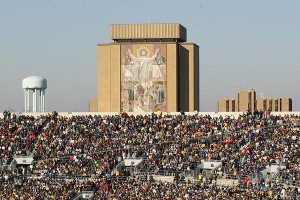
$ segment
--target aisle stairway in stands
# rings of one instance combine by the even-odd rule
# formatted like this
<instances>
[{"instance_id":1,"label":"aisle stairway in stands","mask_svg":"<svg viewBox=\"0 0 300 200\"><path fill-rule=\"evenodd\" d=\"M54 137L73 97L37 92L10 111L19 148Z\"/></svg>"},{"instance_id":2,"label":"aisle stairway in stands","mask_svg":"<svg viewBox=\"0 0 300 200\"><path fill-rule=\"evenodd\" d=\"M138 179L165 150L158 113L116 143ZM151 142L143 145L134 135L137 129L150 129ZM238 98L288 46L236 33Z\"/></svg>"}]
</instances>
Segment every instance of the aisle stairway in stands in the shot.
<instances>
[{"instance_id":1,"label":"aisle stairway in stands","mask_svg":"<svg viewBox=\"0 0 300 200\"><path fill-rule=\"evenodd\" d=\"M34 157L34 156L36 153L36 149L39 145L41 137L41 135L43 132L43 131L47 129L50 121L46 120L40 128L40 131L39 129L38 133L35 143L33 150L28 154L32 157Z\"/></svg>"}]
</instances>

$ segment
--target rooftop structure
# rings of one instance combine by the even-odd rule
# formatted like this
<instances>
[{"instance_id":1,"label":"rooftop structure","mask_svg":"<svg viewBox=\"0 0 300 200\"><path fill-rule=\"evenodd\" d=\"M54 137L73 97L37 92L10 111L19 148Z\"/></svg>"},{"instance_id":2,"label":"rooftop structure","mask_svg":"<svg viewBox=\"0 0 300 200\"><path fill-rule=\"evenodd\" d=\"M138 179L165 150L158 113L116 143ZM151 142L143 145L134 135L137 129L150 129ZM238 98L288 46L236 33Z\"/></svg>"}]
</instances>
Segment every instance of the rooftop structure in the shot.
<instances>
[{"instance_id":1,"label":"rooftop structure","mask_svg":"<svg viewBox=\"0 0 300 200\"><path fill-rule=\"evenodd\" d=\"M164 41L175 42L186 42L187 38L187 33L186 28L179 24L111 24L111 30L110 35L112 40L116 42L128 42L132 41L147 42L156 42L154 41L160 42Z\"/></svg>"},{"instance_id":2,"label":"rooftop structure","mask_svg":"<svg viewBox=\"0 0 300 200\"><path fill-rule=\"evenodd\" d=\"M173 24L152 24L112 24L110 35L113 42L108 44L98 44L98 94L96 98L92 98L89 103L89 111L94 112L151 112L159 110L164 112L189 111L199 110L199 46L193 43L187 42L187 31L185 27L177 23Z\"/></svg>"},{"instance_id":3,"label":"rooftop structure","mask_svg":"<svg viewBox=\"0 0 300 200\"><path fill-rule=\"evenodd\" d=\"M25 112L45 112L45 90L47 87L47 81L46 79L39 76L31 76L23 79L22 83L22 87L24 90L25 95L23 96L25 97L24 102L25 108Z\"/></svg>"}]
</instances>

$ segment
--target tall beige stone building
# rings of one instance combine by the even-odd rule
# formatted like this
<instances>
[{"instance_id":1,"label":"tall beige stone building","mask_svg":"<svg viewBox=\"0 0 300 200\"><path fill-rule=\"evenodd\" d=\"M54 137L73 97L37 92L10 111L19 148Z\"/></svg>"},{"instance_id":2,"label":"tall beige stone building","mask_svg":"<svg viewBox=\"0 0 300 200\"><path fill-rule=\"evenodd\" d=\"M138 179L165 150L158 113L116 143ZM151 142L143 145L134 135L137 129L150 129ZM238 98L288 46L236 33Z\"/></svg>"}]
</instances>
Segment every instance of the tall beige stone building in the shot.
<instances>
[{"instance_id":1,"label":"tall beige stone building","mask_svg":"<svg viewBox=\"0 0 300 200\"><path fill-rule=\"evenodd\" d=\"M218 101L218 112L247 112L248 110L252 112L256 110L261 110L266 111L268 108L270 111L279 112L288 112L292 111L292 99L288 97L262 97L256 98L256 92L252 89L250 90L242 90L238 92L238 98L219 98Z\"/></svg>"},{"instance_id":2,"label":"tall beige stone building","mask_svg":"<svg viewBox=\"0 0 300 200\"><path fill-rule=\"evenodd\" d=\"M254 111L256 107L256 92L252 89L248 90L242 90L238 92L238 98L219 98L218 101L218 112L246 112L247 110Z\"/></svg>"},{"instance_id":3,"label":"tall beige stone building","mask_svg":"<svg viewBox=\"0 0 300 200\"><path fill-rule=\"evenodd\" d=\"M238 108L239 112L247 112L245 111L250 110L252 113L255 110L256 106L256 92L252 89L248 90L242 90L238 92Z\"/></svg>"},{"instance_id":4,"label":"tall beige stone building","mask_svg":"<svg viewBox=\"0 0 300 200\"><path fill-rule=\"evenodd\" d=\"M219 98L218 103L218 112L238 112L238 98Z\"/></svg>"},{"instance_id":5,"label":"tall beige stone building","mask_svg":"<svg viewBox=\"0 0 300 200\"><path fill-rule=\"evenodd\" d=\"M259 97L261 98L257 98L257 109L260 110L260 109L264 111L268 109L272 111L279 112L288 112L292 111L292 99L288 97Z\"/></svg>"},{"instance_id":6,"label":"tall beige stone building","mask_svg":"<svg viewBox=\"0 0 300 200\"><path fill-rule=\"evenodd\" d=\"M186 42L187 36L186 28L179 24L113 24L110 28L110 35L113 42L108 44L98 44L98 93L97 97L91 99L89 103L89 110L93 112L135 112L139 111L152 112L159 110L167 112L199 110L199 46L193 43Z\"/></svg>"}]
</instances>

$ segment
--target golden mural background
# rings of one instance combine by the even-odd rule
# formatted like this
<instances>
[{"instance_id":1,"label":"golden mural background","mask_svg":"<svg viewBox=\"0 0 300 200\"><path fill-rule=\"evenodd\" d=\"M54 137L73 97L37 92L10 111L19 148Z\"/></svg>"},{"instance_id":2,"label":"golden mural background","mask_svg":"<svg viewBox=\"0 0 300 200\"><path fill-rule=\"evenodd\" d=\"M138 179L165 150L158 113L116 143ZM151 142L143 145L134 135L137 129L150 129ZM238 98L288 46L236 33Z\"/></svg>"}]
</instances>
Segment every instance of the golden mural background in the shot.
<instances>
[{"instance_id":1,"label":"golden mural background","mask_svg":"<svg viewBox=\"0 0 300 200\"><path fill-rule=\"evenodd\" d=\"M166 44L136 44L132 45L122 45L121 48L121 112L138 112L140 111L151 112L159 110L166 111L166 105L167 101L166 96L166 60Z\"/></svg>"}]
</instances>

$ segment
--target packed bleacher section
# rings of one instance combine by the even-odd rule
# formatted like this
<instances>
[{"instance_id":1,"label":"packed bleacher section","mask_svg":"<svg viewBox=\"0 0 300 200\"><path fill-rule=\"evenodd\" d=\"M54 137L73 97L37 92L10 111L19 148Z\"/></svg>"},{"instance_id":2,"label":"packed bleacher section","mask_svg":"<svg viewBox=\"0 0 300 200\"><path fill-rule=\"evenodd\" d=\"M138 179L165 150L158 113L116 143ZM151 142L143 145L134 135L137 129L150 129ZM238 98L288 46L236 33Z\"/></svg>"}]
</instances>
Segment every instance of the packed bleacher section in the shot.
<instances>
[{"instance_id":1,"label":"packed bleacher section","mask_svg":"<svg viewBox=\"0 0 300 200\"><path fill-rule=\"evenodd\" d=\"M180 114L175 115L155 113L135 116L124 113L117 115L83 115L66 117L55 113L43 115L37 117L13 114L6 115L0 119L0 156L1 174L0 197L6 199L12 197L16 199L68 199L74 199L84 191L93 191L93 199L282 199L299 197L300 189L300 129L300 116L293 115L277 116L263 116L247 113L240 115L236 118L232 116L213 117L196 113L191 115ZM19 156L31 156L34 160L31 165L17 165L13 170L3 167L11 164L13 159ZM198 169L202 162L216 160L222 163L221 167L210 172L209 176L204 175L203 169ZM143 160L139 168L129 167L117 167L127 158ZM215 184L223 178L237 179L240 184L232 186L222 186ZM174 174L174 181L169 182L156 181L152 176ZM264 173L273 163L280 166L276 173ZM193 171L194 177L192 181L184 177L185 172Z\"/></svg>"},{"instance_id":2,"label":"packed bleacher section","mask_svg":"<svg viewBox=\"0 0 300 200\"><path fill-rule=\"evenodd\" d=\"M0 165L10 164L8 163L12 161L13 156L21 155L26 156L34 149L35 142L39 132L46 122L47 116L41 116L37 118L30 116L12 114L8 114L7 116L0 120L0 137L1 135L0 144L1 150Z\"/></svg>"}]
</instances>

